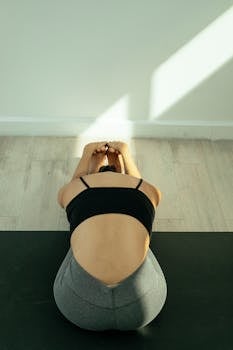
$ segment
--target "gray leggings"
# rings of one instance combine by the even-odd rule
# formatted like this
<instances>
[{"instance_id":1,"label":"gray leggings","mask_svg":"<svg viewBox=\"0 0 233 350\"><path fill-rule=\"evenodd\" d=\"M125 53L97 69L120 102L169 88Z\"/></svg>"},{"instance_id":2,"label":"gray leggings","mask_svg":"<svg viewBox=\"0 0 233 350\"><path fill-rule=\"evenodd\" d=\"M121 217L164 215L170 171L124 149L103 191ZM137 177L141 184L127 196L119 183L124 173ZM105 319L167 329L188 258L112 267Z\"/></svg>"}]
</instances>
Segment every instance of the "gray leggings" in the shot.
<instances>
[{"instance_id":1,"label":"gray leggings","mask_svg":"<svg viewBox=\"0 0 233 350\"><path fill-rule=\"evenodd\" d=\"M143 327L152 321L160 312L165 302L167 295L167 285L164 275L158 262L150 248L144 261L135 272L112 288L108 286L88 273L76 260L73 255L71 247L66 256L59 269L55 279L53 289L55 301L60 312L71 322L81 328L94 331L117 330L128 331Z\"/></svg>"}]
</instances>

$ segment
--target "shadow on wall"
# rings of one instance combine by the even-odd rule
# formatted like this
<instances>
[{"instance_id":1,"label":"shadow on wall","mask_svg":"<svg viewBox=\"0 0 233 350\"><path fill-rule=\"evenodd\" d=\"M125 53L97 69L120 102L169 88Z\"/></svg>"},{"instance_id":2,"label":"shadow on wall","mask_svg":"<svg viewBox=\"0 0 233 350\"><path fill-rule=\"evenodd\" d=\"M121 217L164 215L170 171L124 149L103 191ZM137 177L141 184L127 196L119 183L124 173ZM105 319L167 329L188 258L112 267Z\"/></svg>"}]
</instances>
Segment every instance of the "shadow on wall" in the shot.
<instances>
[{"instance_id":1,"label":"shadow on wall","mask_svg":"<svg viewBox=\"0 0 233 350\"><path fill-rule=\"evenodd\" d=\"M207 105L199 104L195 100L199 89L203 95L206 91L201 91L202 84L208 92L213 78L227 66L231 68L233 53L233 45L230 44L230 33L233 33L233 7L230 8L197 34L159 66L152 72L148 70L145 75L135 85L138 89L137 98L134 99L135 95L125 94L117 101L105 112L93 122L91 126L82 133L79 139L79 146L82 148L84 144L93 140L110 139L120 139L129 143L133 133L133 128L131 120L139 117L140 106L145 106L145 110L141 110L141 117L150 120L166 117L171 118L177 113L176 118L184 120L187 115L194 119L199 117L203 118L203 112L206 117L219 117L219 104L224 105L225 111L225 117L227 116L224 99L224 95L228 97L225 90L221 89L222 93L222 98L214 99L219 102L215 109L215 115L210 107L209 100L206 101ZM197 108L192 108L192 93L195 103ZM230 109L229 113L230 117L232 113Z\"/></svg>"},{"instance_id":2,"label":"shadow on wall","mask_svg":"<svg viewBox=\"0 0 233 350\"><path fill-rule=\"evenodd\" d=\"M26 10L22 11L22 4L15 4L14 18L8 16L12 11L10 4L6 4L1 21L2 31L1 43L3 52L0 61L5 69L1 77L0 92L1 116L23 116L30 119L40 115L40 120L48 116L69 122L69 118L79 121L85 120L81 135L80 144L106 136L129 141L133 131L133 121L146 121L176 119L219 118L219 110L225 118L232 118L231 99L229 91L233 90L231 78L233 47L231 38L233 31L233 11L232 2L227 0L214 4L209 0L203 4L186 2L181 0L173 2L167 0L158 2L150 0L146 3L126 0L123 9L120 2L105 4L83 2L81 6L78 1L71 6L61 2L54 7L55 1L51 0L44 9L44 4L27 4ZM217 113L215 104L210 102L218 101ZM227 70L223 80L223 68ZM219 88L224 80L224 89Z\"/></svg>"}]
</instances>

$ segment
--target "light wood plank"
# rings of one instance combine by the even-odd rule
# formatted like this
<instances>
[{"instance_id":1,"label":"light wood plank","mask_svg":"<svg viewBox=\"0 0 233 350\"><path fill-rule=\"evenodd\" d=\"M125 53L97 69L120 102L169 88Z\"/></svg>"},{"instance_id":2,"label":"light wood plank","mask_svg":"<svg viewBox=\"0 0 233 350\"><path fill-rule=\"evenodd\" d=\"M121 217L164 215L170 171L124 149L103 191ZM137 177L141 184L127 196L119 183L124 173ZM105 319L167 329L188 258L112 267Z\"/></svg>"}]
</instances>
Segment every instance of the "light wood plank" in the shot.
<instances>
[{"instance_id":1,"label":"light wood plank","mask_svg":"<svg viewBox=\"0 0 233 350\"><path fill-rule=\"evenodd\" d=\"M233 220L226 220L226 222L228 229L229 232L233 232Z\"/></svg>"},{"instance_id":2,"label":"light wood plank","mask_svg":"<svg viewBox=\"0 0 233 350\"><path fill-rule=\"evenodd\" d=\"M212 142L202 141L202 145L205 158L205 165L207 169L209 181L211 185L211 191L214 191L216 195L216 199L219 203L221 207L224 216L226 220L233 220L233 142L224 142L226 141ZM215 213L212 214L215 215Z\"/></svg>"},{"instance_id":3,"label":"light wood plank","mask_svg":"<svg viewBox=\"0 0 233 350\"><path fill-rule=\"evenodd\" d=\"M64 163L59 160L49 160L37 161L33 160L31 163L27 185L24 192L17 228L19 230L25 230L29 228L33 230L57 230L59 226L59 219L60 215L59 206L57 202L57 195L58 189L64 178Z\"/></svg>"},{"instance_id":4,"label":"light wood plank","mask_svg":"<svg viewBox=\"0 0 233 350\"><path fill-rule=\"evenodd\" d=\"M184 140L177 139L173 139L175 140L169 140L169 142L172 152L172 158L173 162L187 163L191 163L198 164L203 161L202 160L202 152L203 154L202 146L201 142L196 140L190 140L182 139Z\"/></svg>"},{"instance_id":5,"label":"light wood plank","mask_svg":"<svg viewBox=\"0 0 233 350\"><path fill-rule=\"evenodd\" d=\"M157 218L170 219L182 219L182 213L180 207L176 204L178 195L178 191L177 182L175 176L175 171L171 147L170 143L166 140L163 141L150 139L151 140L140 140L137 147L137 154L136 158L140 157L141 166L140 170L144 179L151 183L155 186L159 188L162 193L162 199L158 207L156 212Z\"/></svg>"},{"instance_id":6,"label":"light wood plank","mask_svg":"<svg viewBox=\"0 0 233 350\"><path fill-rule=\"evenodd\" d=\"M33 137L33 143L31 153L33 160L65 160L65 161L69 158L76 157L76 148L77 138L73 137Z\"/></svg>"},{"instance_id":7,"label":"light wood plank","mask_svg":"<svg viewBox=\"0 0 233 350\"><path fill-rule=\"evenodd\" d=\"M1 136L0 139L0 158L5 158L15 160L20 160L23 156L23 158L27 157L31 154L31 150L33 145L33 137L23 137L5 136Z\"/></svg>"},{"instance_id":8,"label":"light wood plank","mask_svg":"<svg viewBox=\"0 0 233 350\"><path fill-rule=\"evenodd\" d=\"M190 230L190 228L199 227L206 231L206 228L211 231L215 228L225 230L227 229L225 221L219 203L216 199L216 195L211 185L208 180L208 176L205 171L204 167L200 164L176 163L176 177L179 184L179 198L177 203L178 207L182 207L186 230Z\"/></svg>"},{"instance_id":9,"label":"light wood plank","mask_svg":"<svg viewBox=\"0 0 233 350\"><path fill-rule=\"evenodd\" d=\"M16 157L0 158L0 211L0 216L16 216L16 217L20 215L20 209L22 205L24 190L24 186L25 174L28 163L28 159L26 155L21 155L21 157Z\"/></svg>"},{"instance_id":10,"label":"light wood plank","mask_svg":"<svg viewBox=\"0 0 233 350\"><path fill-rule=\"evenodd\" d=\"M17 226L17 217L14 216L10 217L10 216L8 217L0 216L0 230L4 231L6 230L11 231L15 231Z\"/></svg>"}]
</instances>

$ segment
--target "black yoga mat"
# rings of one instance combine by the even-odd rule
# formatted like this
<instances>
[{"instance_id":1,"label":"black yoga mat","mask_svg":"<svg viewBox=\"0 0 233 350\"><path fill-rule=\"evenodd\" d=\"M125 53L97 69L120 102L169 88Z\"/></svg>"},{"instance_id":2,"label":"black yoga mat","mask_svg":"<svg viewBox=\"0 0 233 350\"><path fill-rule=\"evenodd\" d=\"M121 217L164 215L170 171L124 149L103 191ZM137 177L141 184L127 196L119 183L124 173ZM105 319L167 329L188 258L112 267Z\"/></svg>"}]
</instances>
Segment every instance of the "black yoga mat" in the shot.
<instances>
[{"instance_id":1,"label":"black yoga mat","mask_svg":"<svg viewBox=\"0 0 233 350\"><path fill-rule=\"evenodd\" d=\"M53 296L53 282L60 265L69 248L69 233L62 231L16 231L0 231L0 350L25 350L102 349L154 349L185 350L200 349L233 350L233 233L216 232L212 233L193 233L189 232L175 233L153 233L150 247L160 263L167 282L168 292L166 303L158 316L148 325L140 330L124 332L117 331L95 332L81 329L66 320L57 308Z\"/></svg>"}]
</instances>

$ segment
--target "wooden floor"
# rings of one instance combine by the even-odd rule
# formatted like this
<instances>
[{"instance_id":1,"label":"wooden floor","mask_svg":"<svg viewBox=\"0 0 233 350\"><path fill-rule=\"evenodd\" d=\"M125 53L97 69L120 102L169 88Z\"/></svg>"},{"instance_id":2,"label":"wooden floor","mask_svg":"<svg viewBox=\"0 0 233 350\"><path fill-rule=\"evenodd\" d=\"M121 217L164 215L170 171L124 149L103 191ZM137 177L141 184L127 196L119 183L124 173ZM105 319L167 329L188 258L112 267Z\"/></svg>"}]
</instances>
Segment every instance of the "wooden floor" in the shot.
<instances>
[{"instance_id":1,"label":"wooden floor","mask_svg":"<svg viewBox=\"0 0 233 350\"><path fill-rule=\"evenodd\" d=\"M161 189L163 197L157 211L153 231L180 231L184 232L197 231L233 231L233 141L182 140L132 139L129 144L134 158L144 179ZM65 212L57 203L57 193L60 187L70 180L80 158L82 149L77 138L73 137L10 137L0 137L0 230L69 230Z\"/></svg>"}]
</instances>

